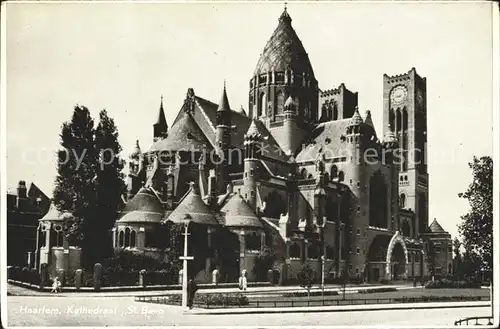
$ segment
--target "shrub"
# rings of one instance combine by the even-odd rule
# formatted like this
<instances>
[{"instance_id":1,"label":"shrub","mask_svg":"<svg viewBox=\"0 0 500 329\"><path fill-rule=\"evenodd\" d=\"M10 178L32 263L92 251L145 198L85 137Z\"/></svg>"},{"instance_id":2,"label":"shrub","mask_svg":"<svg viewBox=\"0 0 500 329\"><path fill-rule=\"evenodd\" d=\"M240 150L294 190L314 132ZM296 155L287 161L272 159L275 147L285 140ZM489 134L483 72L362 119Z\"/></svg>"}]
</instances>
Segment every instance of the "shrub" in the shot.
<instances>
[{"instance_id":1,"label":"shrub","mask_svg":"<svg viewBox=\"0 0 500 329\"><path fill-rule=\"evenodd\" d=\"M430 281L425 284L425 288L429 289L450 288L478 288L482 287L480 282L466 281L453 281L446 279L442 279L440 280Z\"/></svg>"},{"instance_id":2,"label":"shrub","mask_svg":"<svg viewBox=\"0 0 500 329\"><path fill-rule=\"evenodd\" d=\"M397 291L397 288L392 287L389 287L385 288L370 288L366 289L358 290L358 293L363 294L370 293L387 292L392 292Z\"/></svg>"},{"instance_id":3,"label":"shrub","mask_svg":"<svg viewBox=\"0 0 500 329\"><path fill-rule=\"evenodd\" d=\"M413 297L403 297L395 298L394 300L398 302L405 303L425 302L448 301L477 301L481 300L481 296L415 296Z\"/></svg>"},{"instance_id":4,"label":"shrub","mask_svg":"<svg viewBox=\"0 0 500 329\"><path fill-rule=\"evenodd\" d=\"M291 292L283 293L282 296L285 297L304 297L308 296L308 293L304 291L299 291L301 292ZM324 296L336 296L339 294L338 291L324 291ZM310 292L310 296L322 296L322 292L320 291L312 291L314 292Z\"/></svg>"},{"instance_id":5,"label":"shrub","mask_svg":"<svg viewBox=\"0 0 500 329\"><path fill-rule=\"evenodd\" d=\"M392 282L386 279L382 278L379 280L380 284L382 284L386 285L391 283Z\"/></svg>"},{"instance_id":6,"label":"shrub","mask_svg":"<svg viewBox=\"0 0 500 329\"><path fill-rule=\"evenodd\" d=\"M231 293L212 293L208 294L196 294L195 296L194 303L203 306L244 306L249 304L248 298L242 294L238 293L237 294ZM182 300L182 294L173 294L165 296L164 303L172 305L180 305Z\"/></svg>"}]
</instances>

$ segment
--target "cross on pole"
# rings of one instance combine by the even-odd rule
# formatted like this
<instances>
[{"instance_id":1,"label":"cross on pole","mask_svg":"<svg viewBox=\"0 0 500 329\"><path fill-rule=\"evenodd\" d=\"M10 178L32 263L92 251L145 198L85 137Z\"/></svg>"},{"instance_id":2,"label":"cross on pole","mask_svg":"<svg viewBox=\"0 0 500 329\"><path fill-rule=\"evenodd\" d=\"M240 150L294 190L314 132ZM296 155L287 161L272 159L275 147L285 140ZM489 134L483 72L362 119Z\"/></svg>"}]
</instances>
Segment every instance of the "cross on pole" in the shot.
<instances>
[{"instance_id":1,"label":"cross on pole","mask_svg":"<svg viewBox=\"0 0 500 329\"><path fill-rule=\"evenodd\" d=\"M188 235L190 235L190 233L188 233L188 227L189 221L187 221L183 224L185 224L184 231L183 236L184 234L184 251L183 256L179 257L180 260L183 260L183 269L182 290L182 302L181 306L185 308L187 307L187 296L188 298L187 291L187 282L188 278L187 273L187 262L194 259L194 257L192 256L188 256Z\"/></svg>"}]
</instances>

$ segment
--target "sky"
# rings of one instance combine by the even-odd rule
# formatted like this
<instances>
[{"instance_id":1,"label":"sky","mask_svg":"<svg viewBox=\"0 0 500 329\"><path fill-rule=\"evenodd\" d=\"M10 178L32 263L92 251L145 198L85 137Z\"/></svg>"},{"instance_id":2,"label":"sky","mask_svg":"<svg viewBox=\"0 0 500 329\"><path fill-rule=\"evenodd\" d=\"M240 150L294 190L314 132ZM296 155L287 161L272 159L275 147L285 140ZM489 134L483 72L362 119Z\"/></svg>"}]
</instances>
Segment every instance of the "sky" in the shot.
<instances>
[{"instance_id":1,"label":"sky","mask_svg":"<svg viewBox=\"0 0 500 329\"><path fill-rule=\"evenodd\" d=\"M248 107L249 82L262 50L278 23L284 4L280 2L261 4L251 3L187 3L137 4L131 3L7 4L6 36L7 58L7 132L7 186L14 188L19 180L33 181L51 197L56 173L55 153L59 146L61 124L70 119L75 104L86 105L97 121L99 110L106 109L118 127L125 157L129 154L137 138L144 151L152 144L152 125L157 117L162 94L168 125L172 123L183 102L188 88L194 88L196 95L218 103L225 79L231 108ZM468 164L474 156L493 155L492 110L492 12L490 3L289 3L288 9L293 25L308 54L321 89L332 89L344 82L348 89L359 92L359 107L361 114L369 109L378 132L382 132L382 74L394 75L404 73L415 67L419 75L427 78L429 200L430 222L434 217L455 237L460 217L468 211L468 201L459 199L457 194L465 191L472 178Z\"/></svg>"}]
</instances>

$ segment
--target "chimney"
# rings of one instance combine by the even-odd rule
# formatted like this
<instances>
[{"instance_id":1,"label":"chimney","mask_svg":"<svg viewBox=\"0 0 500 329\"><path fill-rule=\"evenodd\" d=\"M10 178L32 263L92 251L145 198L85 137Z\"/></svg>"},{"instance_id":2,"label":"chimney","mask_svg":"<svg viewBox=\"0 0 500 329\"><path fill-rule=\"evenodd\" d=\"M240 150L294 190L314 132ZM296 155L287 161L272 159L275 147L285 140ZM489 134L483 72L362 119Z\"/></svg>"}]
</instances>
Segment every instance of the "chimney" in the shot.
<instances>
[{"instance_id":1,"label":"chimney","mask_svg":"<svg viewBox=\"0 0 500 329\"><path fill-rule=\"evenodd\" d=\"M26 182L22 180L18 182L17 192L18 198L25 198L27 197L27 193Z\"/></svg>"}]
</instances>

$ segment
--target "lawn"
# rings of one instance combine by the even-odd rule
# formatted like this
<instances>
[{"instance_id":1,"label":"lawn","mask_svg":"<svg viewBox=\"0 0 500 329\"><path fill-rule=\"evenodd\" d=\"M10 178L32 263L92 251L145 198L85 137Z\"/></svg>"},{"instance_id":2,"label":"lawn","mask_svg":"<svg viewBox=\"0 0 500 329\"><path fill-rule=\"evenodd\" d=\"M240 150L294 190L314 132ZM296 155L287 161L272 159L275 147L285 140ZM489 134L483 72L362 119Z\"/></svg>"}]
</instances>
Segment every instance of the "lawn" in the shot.
<instances>
[{"instance_id":1,"label":"lawn","mask_svg":"<svg viewBox=\"0 0 500 329\"><path fill-rule=\"evenodd\" d=\"M439 297L467 296L476 296L489 297L489 289L475 289L471 288L461 289L454 288L446 289L436 289L414 288L412 289L407 289L390 292L379 292L360 294L362 293L346 293L345 298L346 300L377 299L390 299L406 297L436 296ZM266 296L265 294L261 294L258 296L247 295L249 299L250 303L258 301L261 302L278 300L289 303L290 301L305 302L307 303L308 297L285 297L273 295ZM340 291L338 296L325 296L325 300L338 300L342 299L342 294ZM320 301L324 298L321 296L311 296L310 301Z\"/></svg>"}]
</instances>

